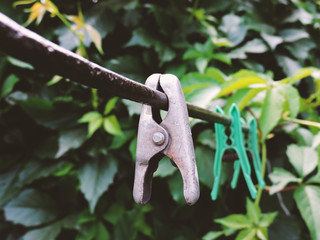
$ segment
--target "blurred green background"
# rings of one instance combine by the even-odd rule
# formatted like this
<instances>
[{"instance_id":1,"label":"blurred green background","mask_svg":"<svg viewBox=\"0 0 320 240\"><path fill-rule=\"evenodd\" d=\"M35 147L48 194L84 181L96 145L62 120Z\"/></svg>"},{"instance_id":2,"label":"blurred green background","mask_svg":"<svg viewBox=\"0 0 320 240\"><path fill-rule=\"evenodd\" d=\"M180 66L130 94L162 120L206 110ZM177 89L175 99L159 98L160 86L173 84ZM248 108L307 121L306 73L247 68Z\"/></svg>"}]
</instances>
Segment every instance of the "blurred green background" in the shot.
<instances>
[{"instance_id":1,"label":"blurred green background","mask_svg":"<svg viewBox=\"0 0 320 240\"><path fill-rule=\"evenodd\" d=\"M153 189L150 203L143 207L136 204L132 197L135 161L136 139L140 105L81 85L64 78L40 73L32 66L1 53L0 58L0 235L3 240L56 240L191 239L252 239L293 240L320 239L320 179L319 168L320 44L320 2L315 0L245 0L185 1L110 0L90 1L52 0L15 2L6 0L0 3L0 11L40 35L109 69L142 83L152 73L173 73L180 79L187 101L212 110L217 104L227 111L233 102L237 104L244 119L257 118L259 125L259 144L262 154L262 164L267 185L265 190L260 189L256 200L251 199L242 175L235 191L230 188L233 169L232 161L223 161L220 191L217 201L210 200L210 193L213 183L213 163L216 146L213 124L193 119L191 123L201 190L200 200L193 206L187 206L184 199L182 181L179 172L166 157L161 161L153 179Z\"/></svg>"}]
</instances>

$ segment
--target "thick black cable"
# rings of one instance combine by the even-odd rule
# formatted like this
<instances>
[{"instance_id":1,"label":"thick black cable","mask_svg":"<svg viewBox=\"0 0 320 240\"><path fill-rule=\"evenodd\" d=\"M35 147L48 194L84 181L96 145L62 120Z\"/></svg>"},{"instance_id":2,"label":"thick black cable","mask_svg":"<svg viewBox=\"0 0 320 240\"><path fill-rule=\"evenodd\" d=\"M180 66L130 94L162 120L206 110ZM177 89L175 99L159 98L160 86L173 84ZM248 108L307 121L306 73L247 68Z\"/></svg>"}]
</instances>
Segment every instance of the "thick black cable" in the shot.
<instances>
[{"instance_id":1,"label":"thick black cable","mask_svg":"<svg viewBox=\"0 0 320 240\"><path fill-rule=\"evenodd\" d=\"M168 110L168 101L166 95L160 91L154 90L130 79L100 66L70 51L65 49L33 32L20 25L0 12L0 51L6 54L31 64L39 71L44 73L57 74L64 77L87 86L109 92L116 96L137 102L147 104L163 110ZM230 117L187 103L188 112L190 117L212 122L220 123L224 125L230 125L231 121Z\"/></svg>"}]
</instances>

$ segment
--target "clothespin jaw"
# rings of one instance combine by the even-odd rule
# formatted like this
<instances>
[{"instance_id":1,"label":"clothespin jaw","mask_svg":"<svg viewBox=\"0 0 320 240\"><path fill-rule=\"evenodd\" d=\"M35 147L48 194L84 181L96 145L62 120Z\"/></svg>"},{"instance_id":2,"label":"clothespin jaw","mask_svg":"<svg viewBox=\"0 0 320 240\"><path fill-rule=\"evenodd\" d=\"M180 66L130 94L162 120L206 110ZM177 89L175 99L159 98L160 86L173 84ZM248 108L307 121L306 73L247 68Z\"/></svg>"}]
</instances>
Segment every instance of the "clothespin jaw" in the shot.
<instances>
[{"instance_id":1,"label":"clothespin jaw","mask_svg":"<svg viewBox=\"0 0 320 240\"><path fill-rule=\"evenodd\" d=\"M265 186L265 182L261 174L261 161L260 156L258 150L257 131L257 123L255 119L253 118L252 118L249 123L249 132L248 143L247 152L248 150L251 154L253 159L253 164L258 182L260 187L261 187L263 190Z\"/></svg>"},{"instance_id":2,"label":"clothespin jaw","mask_svg":"<svg viewBox=\"0 0 320 240\"><path fill-rule=\"evenodd\" d=\"M252 198L256 198L257 191L251 179L251 168L247 157L244 143L244 139L241 128L241 122L240 113L236 105L234 103L229 111L229 115L231 116L232 120L230 127L231 132L229 138L225 133L225 127L218 123L215 123L216 136L217 144L217 150L215 155L214 172L214 183L213 188L211 194L212 199L216 200L218 193L219 184L221 171L221 163L224 152L229 149L233 149L237 153L239 160L235 161L234 166L234 173L231 185L232 188L235 188L237 183L238 177L241 169L247 184L250 193ZM216 111L222 114L225 114L221 109L217 107ZM230 140L230 144L226 141L229 139Z\"/></svg>"},{"instance_id":3,"label":"clothespin jaw","mask_svg":"<svg viewBox=\"0 0 320 240\"><path fill-rule=\"evenodd\" d=\"M158 163L164 155L167 155L178 168L182 176L184 189L184 195L187 203L190 205L194 204L199 198L199 182L195 158L194 150L189 121L188 113L183 93L179 80L174 75L168 74L161 75L159 74L153 74L147 79L146 84L148 87L163 91L168 96L168 113L162 121L158 110L143 104L139 124L137 145L136 162L135 177L133 191L133 195L136 202L141 205L145 205L150 200L152 187L152 177L158 166Z\"/></svg>"}]
</instances>

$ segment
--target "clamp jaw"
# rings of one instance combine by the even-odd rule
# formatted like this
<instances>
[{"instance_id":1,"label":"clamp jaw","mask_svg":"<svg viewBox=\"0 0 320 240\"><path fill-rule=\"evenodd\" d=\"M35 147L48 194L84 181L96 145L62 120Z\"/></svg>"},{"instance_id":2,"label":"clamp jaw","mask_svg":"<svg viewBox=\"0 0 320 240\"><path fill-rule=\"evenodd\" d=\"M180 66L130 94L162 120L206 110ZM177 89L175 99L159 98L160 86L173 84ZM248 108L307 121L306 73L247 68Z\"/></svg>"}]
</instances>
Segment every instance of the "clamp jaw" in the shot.
<instances>
[{"instance_id":1,"label":"clamp jaw","mask_svg":"<svg viewBox=\"0 0 320 240\"><path fill-rule=\"evenodd\" d=\"M161 120L159 109L154 109L148 105L142 105L138 131L135 175L133 191L134 200L140 205L144 205L150 200L152 188L152 178L153 174L157 169L159 162L164 155L168 156L180 171L183 181L185 201L190 205L194 204L199 199L199 182L195 158L194 150L189 121L188 113L182 89L178 78L170 74L153 74L146 80L146 86L162 91L168 96L168 112L165 118Z\"/></svg>"}]
</instances>

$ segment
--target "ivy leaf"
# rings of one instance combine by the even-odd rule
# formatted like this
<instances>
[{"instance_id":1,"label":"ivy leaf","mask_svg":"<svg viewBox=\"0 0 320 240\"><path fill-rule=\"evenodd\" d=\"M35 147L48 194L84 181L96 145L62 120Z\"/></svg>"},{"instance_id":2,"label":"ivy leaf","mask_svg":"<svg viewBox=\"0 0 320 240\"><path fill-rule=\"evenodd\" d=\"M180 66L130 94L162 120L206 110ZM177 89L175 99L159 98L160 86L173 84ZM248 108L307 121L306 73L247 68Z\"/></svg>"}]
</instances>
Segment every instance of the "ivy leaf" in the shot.
<instances>
[{"instance_id":1,"label":"ivy leaf","mask_svg":"<svg viewBox=\"0 0 320 240\"><path fill-rule=\"evenodd\" d=\"M55 240L61 231L61 225L59 222L50 225L46 227L33 230L29 231L24 235L22 239L25 240L36 240L34 239L41 240Z\"/></svg>"},{"instance_id":2,"label":"ivy leaf","mask_svg":"<svg viewBox=\"0 0 320 240\"><path fill-rule=\"evenodd\" d=\"M295 88L290 84L285 84L279 86L283 92L286 98L285 107L285 108L289 110L290 116L291 118L295 118L298 114L300 109L300 96L298 90Z\"/></svg>"},{"instance_id":3,"label":"ivy leaf","mask_svg":"<svg viewBox=\"0 0 320 240\"><path fill-rule=\"evenodd\" d=\"M278 64L283 70L283 72L287 75L294 75L296 73L297 69L301 69L302 67L298 61L293 60L293 59L283 55L276 55L276 57Z\"/></svg>"},{"instance_id":4,"label":"ivy leaf","mask_svg":"<svg viewBox=\"0 0 320 240\"><path fill-rule=\"evenodd\" d=\"M250 229L245 229L239 232L237 235L235 240L255 240L256 232L257 230L254 228L248 228Z\"/></svg>"},{"instance_id":5,"label":"ivy leaf","mask_svg":"<svg viewBox=\"0 0 320 240\"><path fill-rule=\"evenodd\" d=\"M264 40L265 40L272 50L275 50L276 47L283 42L283 39L281 37L272 35L269 35L265 33L262 33L261 35Z\"/></svg>"},{"instance_id":6,"label":"ivy leaf","mask_svg":"<svg viewBox=\"0 0 320 240\"><path fill-rule=\"evenodd\" d=\"M1 207L9 201L18 194L21 189L21 187L18 181L19 175L19 167L14 168L14 169L7 173L4 173L0 174L0 187L1 185L0 192L0 205Z\"/></svg>"},{"instance_id":7,"label":"ivy leaf","mask_svg":"<svg viewBox=\"0 0 320 240\"><path fill-rule=\"evenodd\" d=\"M268 90L267 89L267 94L265 99L263 103L262 110L259 120L262 133L262 139L264 140L272 129L274 128L281 118L281 115L283 111L285 101L285 97L280 89L276 87L275 87Z\"/></svg>"},{"instance_id":8,"label":"ivy leaf","mask_svg":"<svg viewBox=\"0 0 320 240\"><path fill-rule=\"evenodd\" d=\"M320 208L319 204L320 200L320 187L318 186L314 186L309 185L305 186L302 186L295 190L294 194L294 198L296 202L298 208L310 232L312 240L316 240L320 239L320 230L319 226L320 218Z\"/></svg>"},{"instance_id":9,"label":"ivy leaf","mask_svg":"<svg viewBox=\"0 0 320 240\"><path fill-rule=\"evenodd\" d=\"M262 240L268 240L268 232L266 227L259 227L256 232L257 237Z\"/></svg>"},{"instance_id":10,"label":"ivy leaf","mask_svg":"<svg viewBox=\"0 0 320 240\"><path fill-rule=\"evenodd\" d=\"M247 198L246 203L247 214L249 218L253 223L258 224L261 215L261 211L259 207L260 206L258 206Z\"/></svg>"},{"instance_id":11,"label":"ivy leaf","mask_svg":"<svg viewBox=\"0 0 320 240\"><path fill-rule=\"evenodd\" d=\"M260 88L263 87L268 87L268 85L267 81L258 74L247 70L242 70L233 75L231 80L227 81L221 86L221 90L217 97L224 96L236 90L237 90L248 87L254 87L259 86Z\"/></svg>"},{"instance_id":12,"label":"ivy leaf","mask_svg":"<svg viewBox=\"0 0 320 240\"><path fill-rule=\"evenodd\" d=\"M126 213L126 209L125 209L124 205L116 202L117 203L112 204L106 213L106 214L103 215L103 218L107 221L113 224L113 225L117 224L117 223L122 216Z\"/></svg>"},{"instance_id":13,"label":"ivy leaf","mask_svg":"<svg viewBox=\"0 0 320 240\"><path fill-rule=\"evenodd\" d=\"M207 186L209 188L213 187L212 186L213 180L214 182L212 171L209 171L213 169L213 162L212 160L214 156L214 152L210 149L205 147L198 146L200 147L196 147L195 151L196 159L200 159L199 160L197 163L198 167L198 171L203 174L199 174L199 178L200 182Z\"/></svg>"},{"instance_id":14,"label":"ivy leaf","mask_svg":"<svg viewBox=\"0 0 320 240\"><path fill-rule=\"evenodd\" d=\"M80 181L80 189L84 194L89 203L90 212L94 212L95 207L99 199L104 192L108 190L109 186L113 183L113 180L118 168L117 163L115 159L109 155L108 159L99 159L91 160L84 164L84 166L79 170L78 177Z\"/></svg>"},{"instance_id":15,"label":"ivy leaf","mask_svg":"<svg viewBox=\"0 0 320 240\"><path fill-rule=\"evenodd\" d=\"M102 47L102 38L99 32L94 28L91 25L87 24L86 23L85 28L87 31L92 41L99 52L100 54L104 54Z\"/></svg>"},{"instance_id":16,"label":"ivy leaf","mask_svg":"<svg viewBox=\"0 0 320 240\"><path fill-rule=\"evenodd\" d=\"M16 83L19 82L19 78L16 76L12 74L8 76L5 80L2 86L0 94L0 99L8 95L13 89Z\"/></svg>"},{"instance_id":17,"label":"ivy leaf","mask_svg":"<svg viewBox=\"0 0 320 240\"><path fill-rule=\"evenodd\" d=\"M85 128L81 128L83 127L79 128L76 128L60 131L59 142L59 148L57 153L56 154L56 158L58 158L60 157L68 151L72 149L76 149L80 147L85 141L87 138L87 134Z\"/></svg>"},{"instance_id":18,"label":"ivy leaf","mask_svg":"<svg viewBox=\"0 0 320 240\"><path fill-rule=\"evenodd\" d=\"M95 240L108 240L110 239L110 235L107 229L102 222L98 221L96 224L96 231Z\"/></svg>"},{"instance_id":19,"label":"ivy leaf","mask_svg":"<svg viewBox=\"0 0 320 240\"><path fill-rule=\"evenodd\" d=\"M318 163L318 155L316 151L310 147L305 147L292 144L288 146L286 153L288 157L290 162L293 166L299 175L300 177L304 177L308 175L310 173L317 167Z\"/></svg>"},{"instance_id":20,"label":"ivy leaf","mask_svg":"<svg viewBox=\"0 0 320 240\"><path fill-rule=\"evenodd\" d=\"M273 172L269 174L269 177L273 184L273 185L270 187L269 192L271 195L278 192L284 188L285 186L291 182L300 182L303 180L300 178L298 178L290 172L284 169L275 167L273 170Z\"/></svg>"},{"instance_id":21,"label":"ivy leaf","mask_svg":"<svg viewBox=\"0 0 320 240\"><path fill-rule=\"evenodd\" d=\"M114 97L110 99L107 103L105 107L104 114L105 115L109 114L114 108L119 98L118 97Z\"/></svg>"},{"instance_id":22,"label":"ivy leaf","mask_svg":"<svg viewBox=\"0 0 320 240\"><path fill-rule=\"evenodd\" d=\"M156 177L158 176L162 178L172 175L176 170L177 172L177 168L174 167L171 163L170 159L168 157L164 157L160 162L159 160L159 164L158 168L154 174L154 177Z\"/></svg>"},{"instance_id":23,"label":"ivy leaf","mask_svg":"<svg viewBox=\"0 0 320 240\"><path fill-rule=\"evenodd\" d=\"M35 226L48 223L57 218L59 214L59 210L56 205L54 201L47 195L37 190L31 189L27 189L22 192L16 198L11 201L4 207L4 211L6 219L15 223L16 224L21 224L28 227Z\"/></svg>"},{"instance_id":24,"label":"ivy leaf","mask_svg":"<svg viewBox=\"0 0 320 240\"><path fill-rule=\"evenodd\" d=\"M77 104L72 99L63 99L62 101L52 102L44 99L38 98L30 98L23 101L16 101L22 108L28 116L36 122L41 125L52 129L65 128L70 127L75 125L79 117L79 108Z\"/></svg>"},{"instance_id":25,"label":"ivy leaf","mask_svg":"<svg viewBox=\"0 0 320 240\"><path fill-rule=\"evenodd\" d=\"M8 62L15 66L26 69L32 70L35 68L30 64L28 63L15 58L11 57L8 56L7 58Z\"/></svg>"},{"instance_id":26,"label":"ivy leaf","mask_svg":"<svg viewBox=\"0 0 320 240\"><path fill-rule=\"evenodd\" d=\"M204 240L213 240L217 239L225 233L222 231L211 231L209 232L201 238Z\"/></svg>"},{"instance_id":27,"label":"ivy leaf","mask_svg":"<svg viewBox=\"0 0 320 240\"><path fill-rule=\"evenodd\" d=\"M123 135L123 133L121 129L120 125L115 115L111 115L105 118L104 118L103 122L103 126L105 130L105 131L113 135Z\"/></svg>"},{"instance_id":28,"label":"ivy leaf","mask_svg":"<svg viewBox=\"0 0 320 240\"><path fill-rule=\"evenodd\" d=\"M277 212L272 212L274 213L269 213L261 214L261 217L259 221L259 226L262 227L269 227L273 222L278 214Z\"/></svg>"},{"instance_id":29,"label":"ivy leaf","mask_svg":"<svg viewBox=\"0 0 320 240\"><path fill-rule=\"evenodd\" d=\"M238 16L233 14L227 14L229 15L225 15L222 19L222 23L220 28L223 32L227 34L229 40L235 45L236 45L242 42L244 39L246 35L247 31L247 27L242 25L241 20L242 19Z\"/></svg>"},{"instance_id":30,"label":"ivy leaf","mask_svg":"<svg viewBox=\"0 0 320 240\"><path fill-rule=\"evenodd\" d=\"M310 37L308 33L305 30L301 29L286 29L281 31L280 31L279 35L283 38L285 42L294 42L301 39L305 38L309 38Z\"/></svg>"},{"instance_id":31,"label":"ivy leaf","mask_svg":"<svg viewBox=\"0 0 320 240\"><path fill-rule=\"evenodd\" d=\"M138 46L149 48L150 47L157 41L155 38L150 35L150 33L146 32L143 28L139 28L139 29L133 31L132 33L132 37L129 41L125 46L125 47Z\"/></svg>"},{"instance_id":32,"label":"ivy leaf","mask_svg":"<svg viewBox=\"0 0 320 240\"><path fill-rule=\"evenodd\" d=\"M223 218L215 219L214 222L219 223L226 227L236 229L252 228L252 224L250 220L245 215L241 214L232 214L228 216Z\"/></svg>"}]
</instances>

